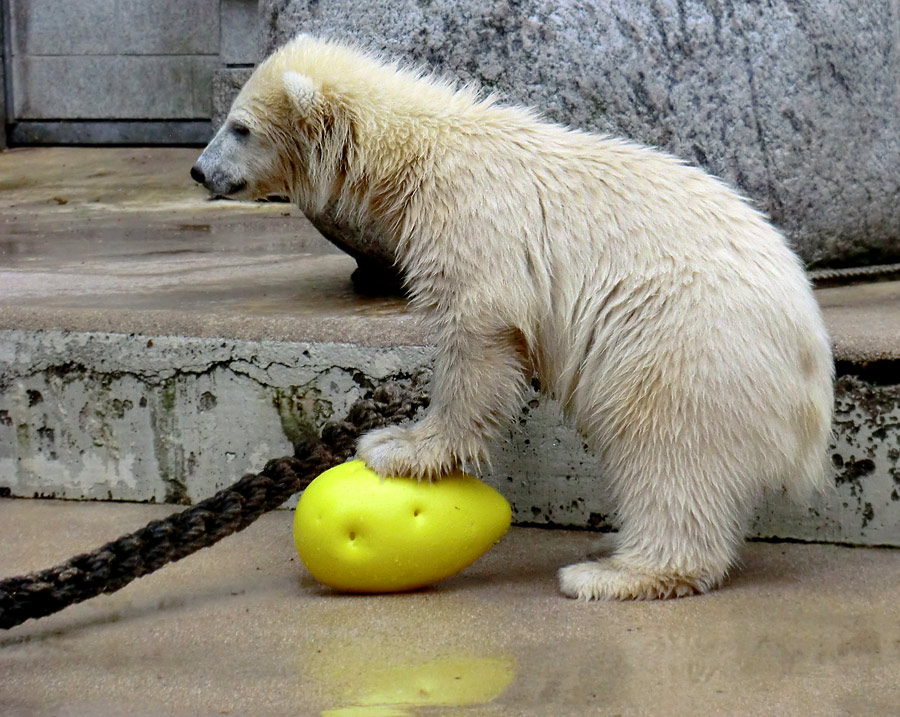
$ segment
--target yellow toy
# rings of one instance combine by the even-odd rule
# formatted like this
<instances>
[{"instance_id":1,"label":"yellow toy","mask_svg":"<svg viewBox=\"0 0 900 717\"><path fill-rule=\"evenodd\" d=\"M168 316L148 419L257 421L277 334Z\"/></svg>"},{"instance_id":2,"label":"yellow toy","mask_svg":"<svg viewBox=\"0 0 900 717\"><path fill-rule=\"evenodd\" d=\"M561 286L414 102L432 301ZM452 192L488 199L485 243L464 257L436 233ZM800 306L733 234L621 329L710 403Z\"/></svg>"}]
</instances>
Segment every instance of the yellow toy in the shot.
<instances>
[{"instance_id":1,"label":"yellow toy","mask_svg":"<svg viewBox=\"0 0 900 717\"><path fill-rule=\"evenodd\" d=\"M373 593L406 591L429 585L457 573L486 552L507 532L511 521L511 508L502 495L473 476L457 472L432 483L397 477L382 479L360 460L342 464L322 473L304 491L296 509L293 527L295 543L302 562L317 580L340 591Z\"/></svg>"}]
</instances>

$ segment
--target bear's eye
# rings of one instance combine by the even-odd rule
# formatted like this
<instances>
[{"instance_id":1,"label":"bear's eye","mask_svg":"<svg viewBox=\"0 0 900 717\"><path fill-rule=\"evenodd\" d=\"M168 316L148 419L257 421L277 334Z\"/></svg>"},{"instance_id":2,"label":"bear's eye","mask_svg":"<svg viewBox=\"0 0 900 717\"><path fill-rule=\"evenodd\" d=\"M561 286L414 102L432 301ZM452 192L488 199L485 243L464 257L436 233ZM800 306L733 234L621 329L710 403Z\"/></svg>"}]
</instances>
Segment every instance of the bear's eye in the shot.
<instances>
[{"instance_id":1,"label":"bear's eye","mask_svg":"<svg viewBox=\"0 0 900 717\"><path fill-rule=\"evenodd\" d=\"M236 122L232 122L231 127L232 131L237 135L243 137L250 135L250 129L246 125Z\"/></svg>"}]
</instances>

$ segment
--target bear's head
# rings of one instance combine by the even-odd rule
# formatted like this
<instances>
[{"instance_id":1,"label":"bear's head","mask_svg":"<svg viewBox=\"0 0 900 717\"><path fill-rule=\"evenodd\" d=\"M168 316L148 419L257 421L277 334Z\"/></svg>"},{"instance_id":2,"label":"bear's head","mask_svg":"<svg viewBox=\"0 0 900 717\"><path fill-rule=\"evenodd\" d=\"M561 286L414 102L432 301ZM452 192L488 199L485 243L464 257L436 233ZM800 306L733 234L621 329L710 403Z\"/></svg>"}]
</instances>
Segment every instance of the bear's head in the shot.
<instances>
[{"instance_id":1,"label":"bear's head","mask_svg":"<svg viewBox=\"0 0 900 717\"><path fill-rule=\"evenodd\" d=\"M432 135L439 135L448 111L475 102L475 91L456 91L452 84L418 70L404 70L398 63L382 60L377 54L340 43L301 35L275 52L256 69L231 106L229 116L191 170L191 176L216 196L238 199L257 199L269 196L289 197L324 236L357 260L363 273L379 276L372 286L386 283L395 289L401 282L395 260L406 203L417 194L424 168L431 165Z\"/></svg>"},{"instance_id":2,"label":"bear's head","mask_svg":"<svg viewBox=\"0 0 900 717\"><path fill-rule=\"evenodd\" d=\"M256 199L275 195L289 197L309 214L318 212L333 199L346 168L352 133L352 117L339 95L314 74L315 66L307 66L316 55L310 47L311 39L301 37L275 53L258 67L234 101L226 120L191 169L191 176L216 196L238 199Z\"/></svg>"}]
</instances>

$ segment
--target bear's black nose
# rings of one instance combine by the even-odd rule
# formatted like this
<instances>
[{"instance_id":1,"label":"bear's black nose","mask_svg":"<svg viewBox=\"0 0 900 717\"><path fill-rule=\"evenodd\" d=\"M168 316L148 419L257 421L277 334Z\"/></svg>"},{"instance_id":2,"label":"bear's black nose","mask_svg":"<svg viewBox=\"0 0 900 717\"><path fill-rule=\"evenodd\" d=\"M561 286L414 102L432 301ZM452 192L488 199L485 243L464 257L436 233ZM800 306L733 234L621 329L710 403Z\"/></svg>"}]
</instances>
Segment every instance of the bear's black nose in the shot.
<instances>
[{"instance_id":1,"label":"bear's black nose","mask_svg":"<svg viewBox=\"0 0 900 717\"><path fill-rule=\"evenodd\" d=\"M198 165L194 165L191 169L190 174L193 179L200 184L204 184L206 178L203 172Z\"/></svg>"}]
</instances>

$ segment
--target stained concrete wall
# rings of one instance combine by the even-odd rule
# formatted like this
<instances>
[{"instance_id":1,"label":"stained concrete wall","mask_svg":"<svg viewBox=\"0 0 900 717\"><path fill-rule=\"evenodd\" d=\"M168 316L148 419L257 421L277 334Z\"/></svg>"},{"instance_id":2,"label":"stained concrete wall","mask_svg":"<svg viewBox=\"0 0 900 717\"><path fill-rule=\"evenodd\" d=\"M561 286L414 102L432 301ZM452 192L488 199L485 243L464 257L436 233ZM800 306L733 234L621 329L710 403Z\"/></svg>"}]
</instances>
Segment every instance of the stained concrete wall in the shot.
<instances>
[{"instance_id":1,"label":"stained concrete wall","mask_svg":"<svg viewBox=\"0 0 900 717\"><path fill-rule=\"evenodd\" d=\"M267 459L292 453L292 443L317 431L325 420L342 416L366 388L427 364L429 351L423 348L365 349L343 344L304 344L91 333L0 331L0 485L11 495L190 502L206 497L246 472L260 470Z\"/></svg>"},{"instance_id":2,"label":"stained concrete wall","mask_svg":"<svg viewBox=\"0 0 900 717\"><path fill-rule=\"evenodd\" d=\"M250 65L257 60L257 0L8 0L12 23L12 140L19 144L55 142L72 143L203 143L211 136L212 76L218 68Z\"/></svg>"},{"instance_id":3,"label":"stained concrete wall","mask_svg":"<svg viewBox=\"0 0 900 717\"><path fill-rule=\"evenodd\" d=\"M191 502L208 496L246 472L259 470L269 458L290 454L295 441L320 429L325 421L343 417L351 403L384 381L401 379L428 368L432 349L422 346L375 347L355 344L248 341L52 331L0 331L0 491L6 495ZM838 381L836 435L831 449L836 488L814 500L810 508L793 506L783 495L769 495L752 523L751 533L759 536L900 546L900 473L895 435L900 418L900 376L895 368L880 372L848 363ZM520 418L492 448L492 468L484 477L510 500L518 523L611 529L613 513L594 459L576 433L562 420L558 406L533 394L523 407Z\"/></svg>"}]
</instances>

